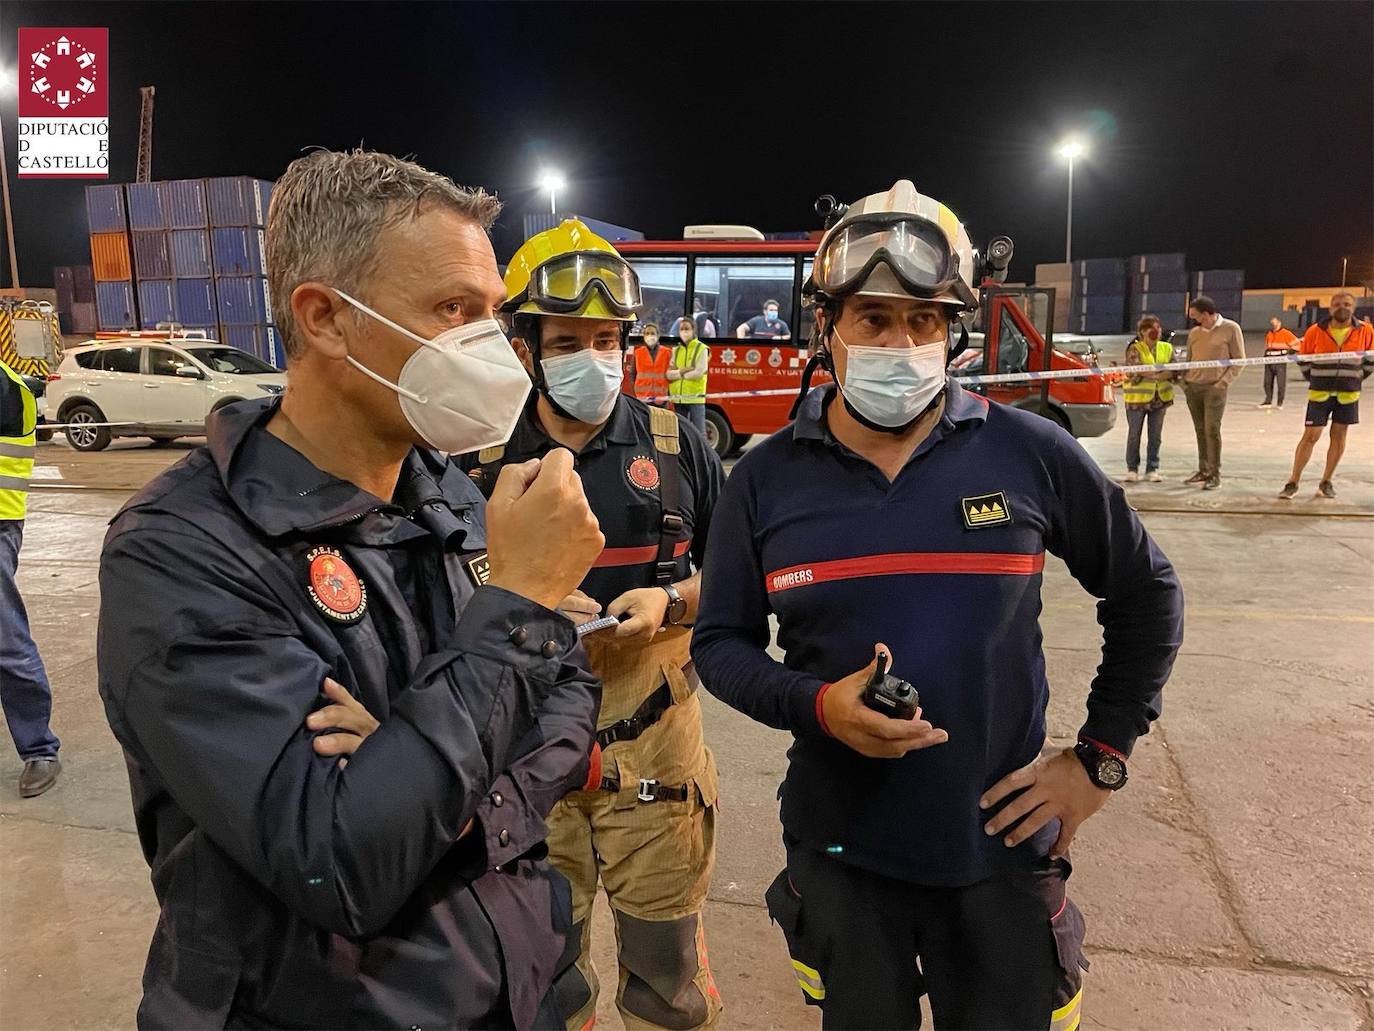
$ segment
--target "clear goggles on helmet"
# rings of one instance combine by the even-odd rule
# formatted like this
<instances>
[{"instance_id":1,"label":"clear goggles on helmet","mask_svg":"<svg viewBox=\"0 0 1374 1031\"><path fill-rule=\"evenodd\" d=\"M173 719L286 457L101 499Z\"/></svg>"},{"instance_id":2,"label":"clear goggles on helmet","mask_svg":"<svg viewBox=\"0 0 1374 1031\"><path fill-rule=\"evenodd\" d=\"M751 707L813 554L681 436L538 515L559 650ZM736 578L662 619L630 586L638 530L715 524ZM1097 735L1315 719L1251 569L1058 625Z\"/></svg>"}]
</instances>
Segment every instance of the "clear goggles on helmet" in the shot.
<instances>
[{"instance_id":1,"label":"clear goggles on helmet","mask_svg":"<svg viewBox=\"0 0 1374 1031\"><path fill-rule=\"evenodd\" d=\"M858 291L880 263L886 265L902 288L914 298L933 298L952 295L970 306L976 302L966 282L960 277L959 258L952 250L945 234L936 224L914 215L891 213L865 216L846 223L833 232L815 261L813 279L819 290L832 297L843 297Z\"/></svg>"},{"instance_id":2,"label":"clear goggles on helmet","mask_svg":"<svg viewBox=\"0 0 1374 1031\"><path fill-rule=\"evenodd\" d=\"M559 313L574 313L585 305L593 291L599 291L610 309L622 316L632 315L643 305L638 277L631 267L617 255L602 252L586 251L566 254L548 260L536 269L528 286L528 299L544 311Z\"/></svg>"}]
</instances>

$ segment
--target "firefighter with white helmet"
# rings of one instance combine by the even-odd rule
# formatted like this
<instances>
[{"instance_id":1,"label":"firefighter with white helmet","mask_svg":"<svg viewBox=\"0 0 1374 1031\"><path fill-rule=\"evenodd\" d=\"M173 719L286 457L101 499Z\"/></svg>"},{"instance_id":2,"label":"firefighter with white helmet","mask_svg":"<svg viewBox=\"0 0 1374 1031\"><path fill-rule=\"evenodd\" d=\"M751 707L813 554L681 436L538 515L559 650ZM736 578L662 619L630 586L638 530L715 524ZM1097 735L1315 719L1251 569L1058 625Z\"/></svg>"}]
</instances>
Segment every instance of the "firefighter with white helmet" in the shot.
<instances>
[{"instance_id":1,"label":"firefighter with white helmet","mask_svg":"<svg viewBox=\"0 0 1374 1031\"><path fill-rule=\"evenodd\" d=\"M794 422L745 454L732 471L714 515L692 654L706 689L749 716L795 735L780 796L787 865L765 894L771 916L783 930L804 1000L822 1008L824 1028L918 1028L920 994L928 994L936 1027L1071 1030L1082 1020L1083 919L1067 894L1068 846L1079 826L1125 784L1130 749L1160 712L1160 693L1182 638L1179 580L1115 485L1056 423L969 393L947 374L955 316L977 307L980 284L1007 266L1011 241L999 237L980 257L953 211L904 180L838 214L820 242L806 293L817 308L813 361L832 373L836 382L802 393ZM1099 603L1105 645L1077 746L1045 751L1048 685L1037 617L1046 551L1058 556ZM783 662L767 652L774 618ZM971 611L988 630L970 633Z\"/></svg>"},{"instance_id":2,"label":"firefighter with white helmet","mask_svg":"<svg viewBox=\"0 0 1374 1031\"><path fill-rule=\"evenodd\" d=\"M561 997L568 1028L577 1031L595 1019L598 985L591 961L591 914L598 884L604 887L617 926L619 976L615 1000L627 1029L714 1027L722 1006L707 963L702 911L713 865L717 773L704 736L689 651L708 525L725 476L718 459L695 427L622 391L624 347L641 301L637 275L611 245L574 219L528 240L514 255L506 275L512 341L537 387L509 441L464 461L480 488L489 490L502 466L538 458L557 446L573 450L584 491L606 539L606 549L562 610L581 624L607 613L613 625L583 636L591 668L604 682L591 774L584 788L565 797L548 817L550 860L572 884L573 918L580 938L579 983Z\"/></svg>"}]
</instances>

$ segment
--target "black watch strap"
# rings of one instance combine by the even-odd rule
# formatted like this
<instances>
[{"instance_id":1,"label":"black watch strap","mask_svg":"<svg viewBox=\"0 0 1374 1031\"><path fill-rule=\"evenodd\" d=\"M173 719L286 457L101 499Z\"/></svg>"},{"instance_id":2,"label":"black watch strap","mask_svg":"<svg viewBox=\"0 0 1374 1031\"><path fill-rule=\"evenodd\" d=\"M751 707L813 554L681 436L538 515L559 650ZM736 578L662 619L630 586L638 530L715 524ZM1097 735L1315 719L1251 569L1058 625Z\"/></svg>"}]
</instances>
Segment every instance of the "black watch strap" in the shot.
<instances>
[{"instance_id":1,"label":"black watch strap","mask_svg":"<svg viewBox=\"0 0 1374 1031\"><path fill-rule=\"evenodd\" d=\"M673 584L660 584L659 586L669 596L669 604L665 612L663 626L679 625L687 613L687 602Z\"/></svg>"},{"instance_id":2,"label":"black watch strap","mask_svg":"<svg viewBox=\"0 0 1374 1031\"><path fill-rule=\"evenodd\" d=\"M1081 762L1093 783L1100 788L1113 791L1118 790L1125 785L1128 779L1128 771L1125 759L1117 752L1100 747L1095 742L1080 739L1074 748L1074 752Z\"/></svg>"}]
</instances>

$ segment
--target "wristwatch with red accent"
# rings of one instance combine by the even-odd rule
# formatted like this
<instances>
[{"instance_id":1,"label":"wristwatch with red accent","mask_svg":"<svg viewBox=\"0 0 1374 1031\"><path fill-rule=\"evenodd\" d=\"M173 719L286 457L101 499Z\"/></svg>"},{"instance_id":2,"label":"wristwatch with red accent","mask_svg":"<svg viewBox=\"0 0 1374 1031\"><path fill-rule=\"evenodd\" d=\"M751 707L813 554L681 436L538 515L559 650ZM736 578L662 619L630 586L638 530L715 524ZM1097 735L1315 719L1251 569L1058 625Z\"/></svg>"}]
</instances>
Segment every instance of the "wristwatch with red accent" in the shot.
<instances>
[{"instance_id":1,"label":"wristwatch with red accent","mask_svg":"<svg viewBox=\"0 0 1374 1031\"><path fill-rule=\"evenodd\" d=\"M687 614L688 605L686 601L672 584L668 584L658 585L668 595L669 603L665 613L663 626L674 626L680 624Z\"/></svg>"},{"instance_id":2,"label":"wristwatch with red accent","mask_svg":"<svg viewBox=\"0 0 1374 1031\"><path fill-rule=\"evenodd\" d=\"M1127 763L1124 756L1118 751L1091 739L1080 737L1074 749L1075 754L1083 764L1091 780L1097 787L1113 791L1118 790L1125 785L1128 779Z\"/></svg>"}]
</instances>

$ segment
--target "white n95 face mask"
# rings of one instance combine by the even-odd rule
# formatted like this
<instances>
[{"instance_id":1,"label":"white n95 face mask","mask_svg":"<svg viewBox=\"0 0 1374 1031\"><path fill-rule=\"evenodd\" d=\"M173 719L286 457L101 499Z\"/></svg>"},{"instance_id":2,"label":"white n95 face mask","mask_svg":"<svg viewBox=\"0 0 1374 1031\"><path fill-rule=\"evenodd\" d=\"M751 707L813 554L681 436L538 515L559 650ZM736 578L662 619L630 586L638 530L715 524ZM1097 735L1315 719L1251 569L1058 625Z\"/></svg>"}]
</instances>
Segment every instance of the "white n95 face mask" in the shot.
<instances>
[{"instance_id":1,"label":"white n95 face mask","mask_svg":"<svg viewBox=\"0 0 1374 1031\"><path fill-rule=\"evenodd\" d=\"M575 419L588 424L600 424L609 418L615 406L623 380L622 354L619 350L603 351L588 348L573 353L540 360L544 381L550 399Z\"/></svg>"},{"instance_id":2,"label":"white n95 face mask","mask_svg":"<svg viewBox=\"0 0 1374 1031\"><path fill-rule=\"evenodd\" d=\"M895 348L846 345L847 359L842 391L844 398L858 414L880 427L895 429L908 425L924 411L944 387L946 378L946 341L942 340L929 344L904 348Z\"/></svg>"},{"instance_id":3,"label":"white n95 face mask","mask_svg":"<svg viewBox=\"0 0 1374 1031\"><path fill-rule=\"evenodd\" d=\"M531 390L531 380L497 321L487 318L445 331L429 341L384 316L336 288L336 293L355 308L421 345L405 363L395 384L374 372L349 355L346 360L365 375L399 394L401 411L415 432L435 449L453 454L462 454L508 442Z\"/></svg>"}]
</instances>

